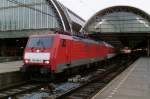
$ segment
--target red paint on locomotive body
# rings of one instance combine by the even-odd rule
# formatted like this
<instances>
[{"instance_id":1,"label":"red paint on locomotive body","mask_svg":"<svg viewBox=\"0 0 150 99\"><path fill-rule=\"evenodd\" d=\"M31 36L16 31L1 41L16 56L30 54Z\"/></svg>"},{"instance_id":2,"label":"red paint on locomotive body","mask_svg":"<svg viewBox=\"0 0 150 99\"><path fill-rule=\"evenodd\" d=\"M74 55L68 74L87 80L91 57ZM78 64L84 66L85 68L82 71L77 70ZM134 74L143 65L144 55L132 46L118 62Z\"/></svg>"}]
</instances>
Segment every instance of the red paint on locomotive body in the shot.
<instances>
[{"instance_id":1,"label":"red paint on locomotive body","mask_svg":"<svg viewBox=\"0 0 150 99\"><path fill-rule=\"evenodd\" d=\"M108 46L107 43L103 42L104 41L99 42L92 40L78 37L74 36L65 35L61 34L50 34L46 35L35 35L30 37L28 41L27 45L24 52L24 58L23 56L24 62L24 66L31 67L29 66L36 67L47 68L50 72L54 73L58 73L62 72L67 69L79 66L83 66L81 65L86 64L97 62L106 59L108 56L108 54L113 53L114 48L112 46Z\"/></svg>"}]
</instances>

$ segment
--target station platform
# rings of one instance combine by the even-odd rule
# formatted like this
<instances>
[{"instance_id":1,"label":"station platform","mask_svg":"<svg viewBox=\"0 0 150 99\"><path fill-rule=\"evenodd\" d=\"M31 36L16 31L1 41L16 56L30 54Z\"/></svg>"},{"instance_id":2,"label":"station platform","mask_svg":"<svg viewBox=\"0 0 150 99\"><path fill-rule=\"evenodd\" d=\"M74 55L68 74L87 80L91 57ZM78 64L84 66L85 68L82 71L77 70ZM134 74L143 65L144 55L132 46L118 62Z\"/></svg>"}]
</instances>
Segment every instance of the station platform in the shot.
<instances>
[{"instance_id":1,"label":"station platform","mask_svg":"<svg viewBox=\"0 0 150 99\"><path fill-rule=\"evenodd\" d=\"M13 61L11 62L4 62L0 63L0 73L5 73L12 72L19 71L20 67L24 64L23 63L22 61Z\"/></svg>"},{"instance_id":2,"label":"station platform","mask_svg":"<svg viewBox=\"0 0 150 99\"><path fill-rule=\"evenodd\" d=\"M21 61L17 61L3 62L4 61L0 62L0 89L6 88L13 85L17 84L19 82L24 81L22 77L20 71L19 73L20 68L23 64L24 63L20 60Z\"/></svg>"},{"instance_id":3,"label":"station platform","mask_svg":"<svg viewBox=\"0 0 150 99\"><path fill-rule=\"evenodd\" d=\"M140 58L136 61L128 68L122 73L109 83L106 87L99 91L96 95L91 98L94 99L150 99L150 58Z\"/></svg>"}]
</instances>

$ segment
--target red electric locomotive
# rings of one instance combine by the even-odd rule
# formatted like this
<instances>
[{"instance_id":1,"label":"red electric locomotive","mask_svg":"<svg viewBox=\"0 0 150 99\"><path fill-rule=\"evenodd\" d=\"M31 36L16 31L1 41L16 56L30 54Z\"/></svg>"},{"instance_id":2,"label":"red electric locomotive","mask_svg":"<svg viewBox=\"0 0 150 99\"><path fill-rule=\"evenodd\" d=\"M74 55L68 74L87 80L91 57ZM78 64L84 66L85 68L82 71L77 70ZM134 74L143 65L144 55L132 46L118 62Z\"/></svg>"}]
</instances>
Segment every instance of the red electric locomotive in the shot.
<instances>
[{"instance_id":1,"label":"red electric locomotive","mask_svg":"<svg viewBox=\"0 0 150 99\"><path fill-rule=\"evenodd\" d=\"M99 42L92 40L83 38L75 36L66 35L60 34L48 34L46 35L36 35L30 36L26 47L24 53L24 55L23 60L24 58L24 64L21 70L25 72L31 73L31 72L35 74L37 73L44 74L56 74L61 73L66 70L72 68L78 67L79 68L84 65L96 62L98 62L107 58L110 58L110 53L112 58L113 54L114 54L114 48L108 44L102 41L103 42Z\"/></svg>"}]
</instances>

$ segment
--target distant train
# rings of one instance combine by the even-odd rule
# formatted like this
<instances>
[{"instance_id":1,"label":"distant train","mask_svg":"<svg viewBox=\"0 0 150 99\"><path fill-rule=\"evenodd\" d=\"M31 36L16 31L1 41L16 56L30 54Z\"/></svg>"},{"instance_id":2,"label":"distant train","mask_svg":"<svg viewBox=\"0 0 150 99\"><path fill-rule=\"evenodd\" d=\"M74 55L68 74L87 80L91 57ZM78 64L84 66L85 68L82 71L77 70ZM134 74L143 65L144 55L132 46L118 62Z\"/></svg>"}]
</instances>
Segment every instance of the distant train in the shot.
<instances>
[{"instance_id":1,"label":"distant train","mask_svg":"<svg viewBox=\"0 0 150 99\"><path fill-rule=\"evenodd\" d=\"M77 67L78 68L80 68L89 64L101 61L102 60L113 57L115 54L115 48L105 42L101 41L96 41L75 36L66 35L60 34L49 34L45 35L34 35L30 36L26 47L24 53L24 58L23 56L24 64L22 68L21 67L22 72L26 72L26 74L31 73L33 74L31 75L37 75L37 73L45 75L48 74L50 75L55 74L61 73L67 70L72 70Z\"/></svg>"}]
</instances>

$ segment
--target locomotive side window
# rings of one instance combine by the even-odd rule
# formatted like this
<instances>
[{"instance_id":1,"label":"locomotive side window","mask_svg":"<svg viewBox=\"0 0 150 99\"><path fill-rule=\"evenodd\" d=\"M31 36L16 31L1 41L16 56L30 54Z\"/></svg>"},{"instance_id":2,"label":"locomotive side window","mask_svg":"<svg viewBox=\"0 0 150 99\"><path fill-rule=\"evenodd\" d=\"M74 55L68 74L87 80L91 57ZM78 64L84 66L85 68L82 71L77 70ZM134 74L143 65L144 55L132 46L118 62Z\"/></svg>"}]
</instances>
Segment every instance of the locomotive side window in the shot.
<instances>
[{"instance_id":1,"label":"locomotive side window","mask_svg":"<svg viewBox=\"0 0 150 99\"><path fill-rule=\"evenodd\" d=\"M66 40L64 39L61 40L61 45L62 47L66 47Z\"/></svg>"}]
</instances>

